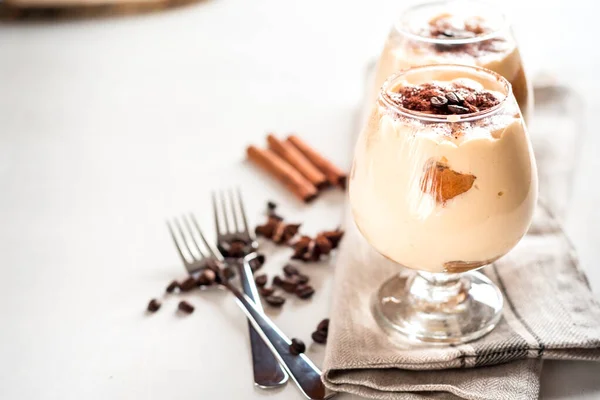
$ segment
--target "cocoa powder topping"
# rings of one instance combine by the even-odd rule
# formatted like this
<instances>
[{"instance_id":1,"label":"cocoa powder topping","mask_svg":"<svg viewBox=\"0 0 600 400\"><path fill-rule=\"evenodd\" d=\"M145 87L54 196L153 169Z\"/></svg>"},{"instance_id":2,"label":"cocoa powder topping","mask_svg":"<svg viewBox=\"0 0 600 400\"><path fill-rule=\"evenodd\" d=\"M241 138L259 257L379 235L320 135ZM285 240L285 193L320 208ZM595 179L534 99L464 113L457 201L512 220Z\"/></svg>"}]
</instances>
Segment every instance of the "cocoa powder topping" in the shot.
<instances>
[{"instance_id":1,"label":"cocoa powder topping","mask_svg":"<svg viewBox=\"0 0 600 400\"><path fill-rule=\"evenodd\" d=\"M418 85L408 85L402 86L394 90L395 91L389 95L393 102L409 110L436 115L448 115L467 114L479 112L493 107L499 104L500 100L492 92L485 90L478 90L452 82L451 84L429 83Z\"/></svg>"}]
</instances>

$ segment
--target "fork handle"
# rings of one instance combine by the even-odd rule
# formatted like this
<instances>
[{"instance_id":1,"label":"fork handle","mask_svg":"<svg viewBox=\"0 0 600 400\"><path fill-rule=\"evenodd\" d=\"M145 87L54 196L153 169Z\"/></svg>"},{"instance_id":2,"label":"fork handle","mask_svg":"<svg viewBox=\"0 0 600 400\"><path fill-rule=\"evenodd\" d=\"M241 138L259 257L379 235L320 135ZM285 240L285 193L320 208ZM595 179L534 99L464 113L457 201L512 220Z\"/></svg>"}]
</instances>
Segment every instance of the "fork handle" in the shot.
<instances>
[{"instance_id":1,"label":"fork handle","mask_svg":"<svg viewBox=\"0 0 600 400\"><path fill-rule=\"evenodd\" d=\"M281 363L303 393L307 398L315 400L321 400L329 398L337 393L328 390L323 384L321 380L321 372L305 354L295 355L290 352L290 348L291 340L246 296L230 283L227 282L223 285L236 296L238 303L252 324L260 334L263 340L269 347L273 353ZM251 258L245 258L242 266L247 272L251 271L248 262Z\"/></svg>"},{"instance_id":2,"label":"fork handle","mask_svg":"<svg viewBox=\"0 0 600 400\"><path fill-rule=\"evenodd\" d=\"M249 334L253 366L254 382L256 386L266 389L279 387L287 382L288 378L288 374L283 370L275 356L249 320ZM251 270L244 267L244 262L239 260L240 279L244 293L255 305L258 309L262 311L260 300ZM247 256L248 262L256 257L256 253L252 253Z\"/></svg>"}]
</instances>

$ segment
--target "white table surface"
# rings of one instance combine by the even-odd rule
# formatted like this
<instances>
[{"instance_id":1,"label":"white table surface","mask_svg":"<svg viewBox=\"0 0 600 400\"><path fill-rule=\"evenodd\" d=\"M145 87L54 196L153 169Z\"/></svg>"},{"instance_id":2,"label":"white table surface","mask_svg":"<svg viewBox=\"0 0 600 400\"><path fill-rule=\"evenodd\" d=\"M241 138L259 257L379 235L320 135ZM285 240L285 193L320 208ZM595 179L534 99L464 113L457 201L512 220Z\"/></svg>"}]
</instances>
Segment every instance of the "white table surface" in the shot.
<instances>
[{"instance_id":1,"label":"white table surface","mask_svg":"<svg viewBox=\"0 0 600 400\"><path fill-rule=\"evenodd\" d=\"M258 221L267 198L281 202L281 213L304 223L306 233L333 227L340 221L342 193L330 193L308 208L301 205L277 185L243 162L245 144L263 142L265 131L298 132L343 167L349 167L357 108L361 99L365 64L381 45L399 1L347 1L215 0L163 13L125 18L0 26L0 316L0 399L19 399L300 399L294 384L270 393L253 389L246 323L233 300L220 291L186 296L197 307L194 314L185 318L174 313L178 299L169 297L156 315L143 314L148 299L161 295L167 282L184 275L164 225L166 218L192 209L205 227L210 231L209 190L239 183L243 188L252 220ZM533 70L547 70L572 85L585 97L588 119L600 112L600 104L593 94L600 89L597 77L598 53L585 57L595 46L584 35L597 21L593 1L515 1L510 2L526 59ZM584 139L567 227L596 293L600 292L600 270L597 266L600 221L598 176L600 136L591 129ZM542 376L542 398L600 399L600 368L597 364L547 362ZM305 267L319 289L312 302L293 301L273 317L285 332L307 340L316 323L329 313L332 265ZM266 248L271 255L266 269L275 272L290 253ZM320 365L325 348L313 344L308 352Z\"/></svg>"}]
</instances>

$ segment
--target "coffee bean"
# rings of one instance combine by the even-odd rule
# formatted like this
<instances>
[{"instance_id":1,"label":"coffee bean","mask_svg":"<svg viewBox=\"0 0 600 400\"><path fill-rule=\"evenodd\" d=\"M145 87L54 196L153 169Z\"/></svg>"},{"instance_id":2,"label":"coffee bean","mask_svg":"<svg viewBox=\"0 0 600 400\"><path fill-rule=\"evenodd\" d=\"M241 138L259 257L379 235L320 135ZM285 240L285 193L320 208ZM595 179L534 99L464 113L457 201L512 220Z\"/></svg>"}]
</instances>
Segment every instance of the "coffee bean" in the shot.
<instances>
[{"instance_id":1,"label":"coffee bean","mask_svg":"<svg viewBox=\"0 0 600 400\"><path fill-rule=\"evenodd\" d=\"M298 286L298 283L291 279L283 279L280 285L283 290L289 293L295 293L296 290Z\"/></svg>"},{"instance_id":2,"label":"coffee bean","mask_svg":"<svg viewBox=\"0 0 600 400\"><path fill-rule=\"evenodd\" d=\"M301 274L297 275L293 278L297 284L301 285L305 284L309 282L309 277L305 275Z\"/></svg>"},{"instance_id":3,"label":"coffee bean","mask_svg":"<svg viewBox=\"0 0 600 400\"><path fill-rule=\"evenodd\" d=\"M468 108L456 105L448 105L448 109L451 113L456 114L464 114L469 113L469 109Z\"/></svg>"},{"instance_id":4,"label":"coffee bean","mask_svg":"<svg viewBox=\"0 0 600 400\"><path fill-rule=\"evenodd\" d=\"M448 100L444 97L439 97L435 96L437 97L431 97L430 100L431 105L436 108L441 108L443 107L447 104Z\"/></svg>"},{"instance_id":5,"label":"coffee bean","mask_svg":"<svg viewBox=\"0 0 600 400\"><path fill-rule=\"evenodd\" d=\"M296 295L302 299L307 299L311 298L315 291L313 287L309 285L298 285L295 291Z\"/></svg>"},{"instance_id":6,"label":"coffee bean","mask_svg":"<svg viewBox=\"0 0 600 400\"><path fill-rule=\"evenodd\" d=\"M234 268L232 267L227 267L223 269L223 273L224 277L228 280L233 278L236 274Z\"/></svg>"},{"instance_id":7,"label":"coffee bean","mask_svg":"<svg viewBox=\"0 0 600 400\"><path fill-rule=\"evenodd\" d=\"M440 35L444 37L448 37L450 38L455 37L455 32L454 32L451 30L448 29L440 31L438 36Z\"/></svg>"},{"instance_id":8,"label":"coffee bean","mask_svg":"<svg viewBox=\"0 0 600 400\"><path fill-rule=\"evenodd\" d=\"M305 352L306 350L306 346L302 340L296 338L292 338L291 343L289 349L290 353L294 355L298 355Z\"/></svg>"},{"instance_id":9,"label":"coffee bean","mask_svg":"<svg viewBox=\"0 0 600 400\"><path fill-rule=\"evenodd\" d=\"M194 310L195 309L194 306L189 303L185 301L181 301L178 305L178 309L183 312L189 314L191 314Z\"/></svg>"},{"instance_id":10,"label":"coffee bean","mask_svg":"<svg viewBox=\"0 0 600 400\"><path fill-rule=\"evenodd\" d=\"M277 204L276 203L272 201L268 201L267 204L267 206L268 210L272 210L271 211L276 209L277 208Z\"/></svg>"},{"instance_id":11,"label":"coffee bean","mask_svg":"<svg viewBox=\"0 0 600 400\"><path fill-rule=\"evenodd\" d=\"M311 337L314 341L315 342L321 344L325 344L327 341L327 335L325 332L321 331L316 331L312 333Z\"/></svg>"},{"instance_id":12,"label":"coffee bean","mask_svg":"<svg viewBox=\"0 0 600 400\"><path fill-rule=\"evenodd\" d=\"M245 255L245 251L246 243L242 241L238 240L232 241L227 252L227 257L238 258L242 257Z\"/></svg>"},{"instance_id":13,"label":"coffee bean","mask_svg":"<svg viewBox=\"0 0 600 400\"><path fill-rule=\"evenodd\" d=\"M461 101L456 92L450 92L445 95L449 104L460 104Z\"/></svg>"},{"instance_id":14,"label":"coffee bean","mask_svg":"<svg viewBox=\"0 0 600 400\"><path fill-rule=\"evenodd\" d=\"M216 275L214 271L209 269L204 269L200 274L197 279L196 282L198 286L209 286L216 282Z\"/></svg>"},{"instance_id":15,"label":"coffee bean","mask_svg":"<svg viewBox=\"0 0 600 400\"><path fill-rule=\"evenodd\" d=\"M329 323L329 319L327 318L325 319L324 319L319 323L317 327L317 331L321 331L327 333L328 333Z\"/></svg>"},{"instance_id":16,"label":"coffee bean","mask_svg":"<svg viewBox=\"0 0 600 400\"><path fill-rule=\"evenodd\" d=\"M325 231L320 234L324 236L330 241L331 245L332 243L332 248L334 249L338 247L339 243L343 237L344 233L344 231L343 231L338 228L334 231Z\"/></svg>"},{"instance_id":17,"label":"coffee bean","mask_svg":"<svg viewBox=\"0 0 600 400\"><path fill-rule=\"evenodd\" d=\"M285 303L286 299L280 296L274 295L270 295L265 298L265 301L270 305L274 307L280 307Z\"/></svg>"},{"instance_id":18,"label":"coffee bean","mask_svg":"<svg viewBox=\"0 0 600 400\"><path fill-rule=\"evenodd\" d=\"M180 289L181 291L186 292L190 291L196 287L197 286L196 281L193 277L189 277L180 284Z\"/></svg>"},{"instance_id":19,"label":"coffee bean","mask_svg":"<svg viewBox=\"0 0 600 400\"><path fill-rule=\"evenodd\" d=\"M161 306L161 304L158 300L154 299L153 299L148 303L147 310L151 312L155 312L159 310Z\"/></svg>"},{"instance_id":20,"label":"coffee bean","mask_svg":"<svg viewBox=\"0 0 600 400\"><path fill-rule=\"evenodd\" d=\"M177 289L179 288L179 284L177 281L173 281L167 286L166 291L168 293L172 293Z\"/></svg>"},{"instance_id":21,"label":"coffee bean","mask_svg":"<svg viewBox=\"0 0 600 400\"><path fill-rule=\"evenodd\" d=\"M270 296L275 292L274 288L270 287L259 287L258 290L259 294L264 297L266 297Z\"/></svg>"},{"instance_id":22,"label":"coffee bean","mask_svg":"<svg viewBox=\"0 0 600 400\"><path fill-rule=\"evenodd\" d=\"M264 274L256 276L255 281L256 285L260 287L264 287L266 284L268 279L266 274Z\"/></svg>"},{"instance_id":23,"label":"coffee bean","mask_svg":"<svg viewBox=\"0 0 600 400\"><path fill-rule=\"evenodd\" d=\"M272 284L276 286L281 286L283 280L280 276L276 275L273 279Z\"/></svg>"},{"instance_id":24,"label":"coffee bean","mask_svg":"<svg viewBox=\"0 0 600 400\"><path fill-rule=\"evenodd\" d=\"M315 240L315 244L318 248L320 254L326 255L330 253L333 247L329 239L323 235L318 235Z\"/></svg>"},{"instance_id":25,"label":"coffee bean","mask_svg":"<svg viewBox=\"0 0 600 400\"><path fill-rule=\"evenodd\" d=\"M256 257L249 262L250 268L251 268L252 272L256 272L258 270L264 265L266 258L264 254L260 253L259 252Z\"/></svg>"},{"instance_id":26,"label":"coffee bean","mask_svg":"<svg viewBox=\"0 0 600 400\"><path fill-rule=\"evenodd\" d=\"M287 277L291 277L299 274L299 270L294 266L290 264L286 264L283 269L284 273Z\"/></svg>"}]
</instances>

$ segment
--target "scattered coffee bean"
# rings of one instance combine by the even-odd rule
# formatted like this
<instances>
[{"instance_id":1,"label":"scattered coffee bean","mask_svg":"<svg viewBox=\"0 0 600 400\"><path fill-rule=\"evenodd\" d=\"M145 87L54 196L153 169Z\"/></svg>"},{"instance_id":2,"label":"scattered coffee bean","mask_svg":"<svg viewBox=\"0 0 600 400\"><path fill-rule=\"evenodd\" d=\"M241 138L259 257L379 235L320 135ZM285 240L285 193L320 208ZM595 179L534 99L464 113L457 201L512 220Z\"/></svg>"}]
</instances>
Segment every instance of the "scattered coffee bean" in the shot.
<instances>
[{"instance_id":1,"label":"scattered coffee bean","mask_svg":"<svg viewBox=\"0 0 600 400\"><path fill-rule=\"evenodd\" d=\"M470 112L468 108L462 106L454 105L448 105L448 107L447 107L450 112L456 114L466 114Z\"/></svg>"},{"instance_id":2,"label":"scattered coffee bean","mask_svg":"<svg viewBox=\"0 0 600 400\"><path fill-rule=\"evenodd\" d=\"M298 283L291 279L285 279L283 280L282 280L280 285L283 290L289 293L295 293L298 286Z\"/></svg>"},{"instance_id":3,"label":"scattered coffee bean","mask_svg":"<svg viewBox=\"0 0 600 400\"><path fill-rule=\"evenodd\" d=\"M312 333L311 337L314 341L315 342L321 344L325 344L327 341L327 335L325 332L321 331L316 331Z\"/></svg>"},{"instance_id":4,"label":"scattered coffee bean","mask_svg":"<svg viewBox=\"0 0 600 400\"><path fill-rule=\"evenodd\" d=\"M273 279L272 284L276 286L281 286L283 279L279 276L277 275L273 277Z\"/></svg>"},{"instance_id":5,"label":"scattered coffee bean","mask_svg":"<svg viewBox=\"0 0 600 400\"><path fill-rule=\"evenodd\" d=\"M435 96L435 97L430 98L430 102L433 107L440 108L446 105L448 101L445 97L440 96L440 97Z\"/></svg>"},{"instance_id":6,"label":"scattered coffee bean","mask_svg":"<svg viewBox=\"0 0 600 400\"><path fill-rule=\"evenodd\" d=\"M296 295L302 299L307 299L311 298L315 291L313 287L309 285L298 285L295 291Z\"/></svg>"},{"instance_id":7,"label":"scattered coffee bean","mask_svg":"<svg viewBox=\"0 0 600 400\"><path fill-rule=\"evenodd\" d=\"M329 323L329 319L327 318L325 319L324 319L319 323L317 327L317 331L321 331L327 333L328 333Z\"/></svg>"},{"instance_id":8,"label":"scattered coffee bean","mask_svg":"<svg viewBox=\"0 0 600 400\"><path fill-rule=\"evenodd\" d=\"M330 253L333 247L330 241L323 235L321 234L316 237L315 241L320 253L324 255L326 255Z\"/></svg>"},{"instance_id":9,"label":"scattered coffee bean","mask_svg":"<svg viewBox=\"0 0 600 400\"><path fill-rule=\"evenodd\" d=\"M266 259L264 254L260 253L253 259L249 262L252 272L255 272L261 268L264 264Z\"/></svg>"},{"instance_id":10,"label":"scattered coffee bean","mask_svg":"<svg viewBox=\"0 0 600 400\"><path fill-rule=\"evenodd\" d=\"M190 291L196 287L197 285L196 281L193 277L189 277L180 284L180 290L184 292L186 292Z\"/></svg>"},{"instance_id":11,"label":"scattered coffee bean","mask_svg":"<svg viewBox=\"0 0 600 400\"><path fill-rule=\"evenodd\" d=\"M232 279L235 275L235 271L233 267L227 267L223 269L223 274L224 276L227 280Z\"/></svg>"},{"instance_id":12,"label":"scattered coffee bean","mask_svg":"<svg viewBox=\"0 0 600 400\"><path fill-rule=\"evenodd\" d=\"M292 255L292 259L298 259L302 260L304 256L304 255L307 251L311 242L312 241L310 237L306 236L302 236L300 239L295 242L292 246L294 249L294 254Z\"/></svg>"},{"instance_id":13,"label":"scattered coffee bean","mask_svg":"<svg viewBox=\"0 0 600 400\"><path fill-rule=\"evenodd\" d=\"M265 301L270 305L274 307L280 307L285 303L286 299L280 296L275 295L272 295L265 297Z\"/></svg>"},{"instance_id":14,"label":"scattered coffee bean","mask_svg":"<svg viewBox=\"0 0 600 400\"><path fill-rule=\"evenodd\" d=\"M179 288L179 284L177 281L173 281L167 286L166 291L168 293L172 293L177 289Z\"/></svg>"},{"instance_id":15,"label":"scattered coffee bean","mask_svg":"<svg viewBox=\"0 0 600 400\"><path fill-rule=\"evenodd\" d=\"M337 229L333 231L325 231L321 233L324 236L330 241L333 249L337 248L342 238L343 238L344 232L338 228L339 229Z\"/></svg>"},{"instance_id":16,"label":"scattered coffee bean","mask_svg":"<svg viewBox=\"0 0 600 400\"><path fill-rule=\"evenodd\" d=\"M194 306L189 303L185 301L181 301L178 305L178 309L183 312L189 314L191 314L194 310L195 309Z\"/></svg>"},{"instance_id":17,"label":"scattered coffee bean","mask_svg":"<svg viewBox=\"0 0 600 400\"><path fill-rule=\"evenodd\" d=\"M275 291L274 288L270 287L259 287L258 290L259 294L264 297L268 297L272 295Z\"/></svg>"},{"instance_id":18,"label":"scattered coffee bean","mask_svg":"<svg viewBox=\"0 0 600 400\"><path fill-rule=\"evenodd\" d=\"M277 204L276 203L272 201L269 201L268 200L267 205L268 210L272 211L276 209L277 208Z\"/></svg>"},{"instance_id":19,"label":"scattered coffee bean","mask_svg":"<svg viewBox=\"0 0 600 400\"><path fill-rule=\"evenodd\" d=\"M286 264L283 269L284 273L287 277L291 277L299 274L299 270L294 266L290 264Z\"/></svg>"},{"instance_id":20,"label":"scattered coffee bean","mask_svg":"<svg viewBox=\"0 0 600 400\"><path fill-rule=\"evenodd\" d=\"M300 286L309 282L309 278L307 275L299 274L293 277L293 278Z\"/></svg>"},{"instance_id":21,"label":"scattered coffee bean","mask_svg":"<svg viewBox=\"0 0 600 400\"><path fill-rule=\"evenodd\" d=\"M161 304L158 300L154 299L153 299L148 303L147 310L151 312L155 312L159 310L161 306Z\"/></svg>"},{"instance_id":22,"label":"scattered coffee bean","mask_svg":"<svg viewBox=\"0 0 600 400\"><path fill-rule=\"evenodd\" d=\"M227 257L238 258L242 257L245 255L245 251L246 243L240 240L236 240L231 242L229 248L227 252Z\"/></svg>"},{"instance_id":23,"label":"scattered coffee bean","mask_svg":"<svg viewBox=\"0 0 600 400\"><path fill-rule=\"evenodd\" d=\"M255 281L256 285L259 287L264 287L266 284L268 279L266 274L264 274L256 276Z\"/></svg>"},{"instance_id":24,"label":"scattered coffee bean","mask_svg":"<svg viewBox=\"0 0 600 400\"><path fill-rule=\"evenodd\" d=\"M204 269L200 274L197 279L196 282L198 286L209 286L215 283L216 277L216 275L214 271L210 269Z\"/></svg>"},{"instance_id":25,"label":"scattered coffee bean","mask_svg":"<svg viewBox=\"0 0 600 400\"><path fill-rule=\"evenodd\" d=\"M306 350L306 346L302 340L296 338L292 338L291 343L289 349L291 354L296 355L303 354Z\"/></svg>"}]
</instances>

